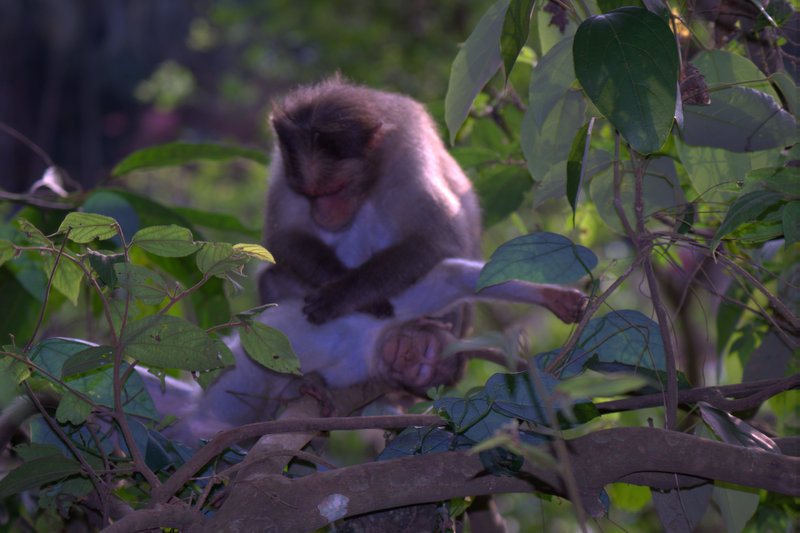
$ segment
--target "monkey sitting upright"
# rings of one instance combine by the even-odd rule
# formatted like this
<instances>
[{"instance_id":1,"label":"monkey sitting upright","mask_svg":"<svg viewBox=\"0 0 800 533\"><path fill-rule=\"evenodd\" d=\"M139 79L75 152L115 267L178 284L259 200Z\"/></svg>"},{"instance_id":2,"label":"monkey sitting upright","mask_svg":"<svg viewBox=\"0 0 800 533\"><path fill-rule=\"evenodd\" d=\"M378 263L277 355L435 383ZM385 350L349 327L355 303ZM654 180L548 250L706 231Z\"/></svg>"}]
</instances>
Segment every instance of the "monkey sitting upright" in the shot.
<instances>
[{"instance_id":1,"label":"monkey sitting upright","mask_svg":"<svg viewBox=\"0 0 800 533\"><path fill-rule=\"evenodd\" d=\"M420 104L408 97L353 85L334 77L317 85L301 87L287 96L281 105L275 107L271 120L277 143L273 153L264 235L266 247L274 254L277 264L262 276L259 289L263 303L305 297L303 310L309 322L317 325L354 312L365 312L381 318L394 314L389 299L407 289L446 257L480 258L481 219L477 199L466 176L445 148L429 115Z\"/></svg>"}]
</instances>

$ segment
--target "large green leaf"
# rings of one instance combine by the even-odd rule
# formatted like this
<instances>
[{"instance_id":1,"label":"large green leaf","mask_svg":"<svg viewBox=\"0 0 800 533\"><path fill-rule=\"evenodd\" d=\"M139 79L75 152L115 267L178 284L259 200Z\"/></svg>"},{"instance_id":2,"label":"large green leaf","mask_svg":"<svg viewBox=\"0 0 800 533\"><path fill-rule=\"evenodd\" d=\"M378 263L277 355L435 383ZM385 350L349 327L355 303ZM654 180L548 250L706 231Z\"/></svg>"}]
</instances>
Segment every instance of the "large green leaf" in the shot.
<instances>
[{"instance_id":1,"label":"large green leaf","mask_svg":"<svg viewBox=\"0 0 800 533\"><path fill-rule=\"evenodd\" d=\"M289 339L281 332L260 322L253 322L239 329L242 345L250 357L265 367L276 372L301 375L299 360L291 347Z\"/></svg>"},{"instance_id":2,"label":"large green leaf","mask_svg":"<svg viewBox=\"0 0 800 533\"><path fill-rule=\"evenodd\" d=\"M724 90L713 92L710 105L685 105L683 125L681 129L682 140L689 145L718 147L738 152L748 152L774 148L782 148L796 141L797 131L794 117L780 107L772 97L762 92L752 89L740 87L732 87Z\"/></svg>"},{"instance_id":3,"label":"large green leaf","mask_svg":"<svg viewBox=\"0 0 800 533\"><path fill-rule=\"evenodd\" d=\"M194 242L191 230L175 225L161 225L159 226L153 226L141 229L132 237L132 243L142 248L151 253L164 257L183 257L191 254L198 250L199 245Z\"/></svg>"},{"instance_id":4,"label":"large green leaf","mask_svg":"<svg viewBox=\"0 0 800 533\"><path fill-rule=\"evenodd\" d=\"M590 272L597 265L597 257L587 248L575 244L564 236L547 232L541 232L522 236L502 244L493 254L481 272L475 290L514 279L538 283L567 283L579 279Z\"/></svg>"},{"instance_id":5,"label":"large green leaf","mask_svg":"<svg viewBox=\"0 0 800 533\"><path fill-rule=\"evenodd\" d=\"M171 368L195 371L207 370L223 366L218 346L202 329L181 318L167 315L152 315L127 323L121 338L125 355L148 365L163 368Z\"/></svg>"},{"instance_id":6,"label":"large green leaf","mask_svg":"<svg viewBox=\"0 0 800 533\"><path fill-rule=\"evenodd\" d=\"M765 75L759 68L748 59L742 55L723 50L711 49L700 53L692 58L691 62L703 75L706 83L711 91L712 101L717 92L715 86L737 85L754 89L768 94L778 100L777 94L770 84Z\"/></svg>"},{"instance_id":7,"label":"large green leaf","mask_svg":"<svg viewBox=\"0 0 800 533\"><path fill-rule=\"evenodd\" d=\"M163 301L164 298L170 296L169 289L166 282L160 274L146 267L139 265L121 262L114 264L113 268L118 282L121 287L128 291L136 298L149 305L156 305Z\"/></svg>"},{"instance_id":8,"label":"large green leaf","mask_svg":"<svg viewBox=\"0 0 800 533\"><path fill-rule=\"evenodd\" d=\"M579 27L574 39L573 49L575 73L586 93L599 110L605 115L634 149L642 153L651 153L661 148L670 132L676 105L679 62L674 36L667 25L661 18L645 9L634 7L623 7L604 14L588 18Z\"/></svg>"},{"instance_id":9,"label":"large green leaf","mask_svg":"<svg viewBox=\"0 0 800 533\"><path fill-rule=\"evenodd\" d=\"M573 39L571 35L557 42L538 62L531 74L529 86L529 103L526 113L539 130L544 126L544 122L559 100L563 98L566 92L576 79L574 71L572 51Z\"/></svg>"},{"instance_id":10,"label":"large green leaf","mask_svg":"<svg viewBox=\"0 0 800 533\"><path fill-rule=\"evenodd\" d=\"M77 461L58 453L27 461L8 473L4 478L0 479L0 499L62 479L81 472L81 466Z\"/></svg>"},{"instance_id":11,"label":"large green leaf","mask_svg":"<svg viewBox=\"0 0 800 533\"><path fill-rule=\"evenodd\" d=\"M177 142L168 144L141 149L126 157L112 170L111 175L117 177L133 171L148 168L156 168L180 165L203 159L209 160L222 161L238 157L246 158L264 165L268 164L269 160L268 156L262 152L255 150L236 147L202 143L198 144L190 144Z\"/></svg>"},{"instance_id":12,"label":"large green leaf","mask_svg":"<svg viewBox=\"0 0 800 533\"><path fill-rule=\"evenodd\" d=\"M506 79L507 79L513 66L516 61L520 51L527 41L530 27L531 15L534 4L534 0L511 0L506 12L504 20L500 43Z\"/></svg>"},{"instance_id":13,"label":"large green leaf","mask_svg":"<svg viewBox=\"0 0 800 533\"><path fill-rule=\"evenodd\" d=\"M445 121L449 130L451 144L455 139L457 133L467 116L474 100L484 86L498 70L503 62L501 54L500 41L505 16L510 0L497 0L484 15L459 51L452 65L445 102Z\"/></svg>"},{"instance_id":14,"label":"large green leaf","mask_svg":"<svg viewBox=\"0 0 800 533\"><path fill-rule=\"evenodd\" d=\"M72 212L67 215L59 228L59 233L64 233L68 230L70 230L68 237L71 241L78 243L88 243L95 239L105 240L115 236L118 232L116 221L109 217L100 214Z\"/></svg>"}]
</instances>

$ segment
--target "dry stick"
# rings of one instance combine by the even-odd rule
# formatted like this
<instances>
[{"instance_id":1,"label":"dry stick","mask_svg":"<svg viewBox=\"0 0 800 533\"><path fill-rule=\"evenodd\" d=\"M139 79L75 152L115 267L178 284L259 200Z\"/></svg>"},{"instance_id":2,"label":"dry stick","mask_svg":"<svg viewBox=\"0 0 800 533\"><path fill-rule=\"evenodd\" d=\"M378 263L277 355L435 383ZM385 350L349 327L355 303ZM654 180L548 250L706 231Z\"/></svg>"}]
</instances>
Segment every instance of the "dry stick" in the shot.
<instances>
[{"instance_id":1,"label":"dry stick","mask_svg":"<svg viewBox=\"0 0 800 533\"><path fill-rule=\"evenodd\" d=\"M188 481L197 471L231 445L246 440L268 434L305 432L310 431L355 430L370 429L392 429L412 426L443 425L444 421L437 415L388 415L384 416L344 417L297 419L261 422L242 426L218 433L209 443L198 451L159 487L154 487L148 508L160 503L164 503Z\"/></svg>"}]
</instances>

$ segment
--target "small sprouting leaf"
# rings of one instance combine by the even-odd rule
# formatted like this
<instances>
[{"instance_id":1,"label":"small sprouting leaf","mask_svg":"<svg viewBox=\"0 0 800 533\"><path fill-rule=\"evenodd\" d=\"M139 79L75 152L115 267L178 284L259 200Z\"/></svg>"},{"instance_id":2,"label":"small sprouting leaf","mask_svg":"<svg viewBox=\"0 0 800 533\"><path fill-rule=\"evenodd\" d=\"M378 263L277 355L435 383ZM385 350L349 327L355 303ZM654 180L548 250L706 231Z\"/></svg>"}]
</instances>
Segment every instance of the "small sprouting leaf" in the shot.
<instances>
[{"instance_id":1,"label":"small sprouting leaf","mask_svg":"<svg viewBox=\"0 0 800 533\"><path fill-rule=\"evenodd\" d=\"M467 116L474 100L484 86L498 70L503 62L501 54L500 41L506 12L510 0L497 0L484 15L459 51L452 65L445 102L445 121L449 130L451 144L455 139L457 133Z\"/></svg>"},{"instance_id":2,"label":"small sprouting leaf","mask_svg":"<svg viewBox=\"0 0 800 533\"><path fill-rule=\"evenodd\" d=\"M189 229L175 225L162 225L160 226L153 226L141 229L132 238L131 242L151 253L163 257L183 257L191 254L198 250L198 246L193 239L192 233Z\"/></svg>"},{"instance_id":3,"label":"small sprouting leaf","mask_svg":"<svg viewBox=\"0 0 800 533\"><path fill-rule=\"evenodd\" d=\"M117 223L113 218L93 213L72 212L67 215L60 226L58 232L63 233L70 229L68 239L74 242L84 244L88 243L96 239L104 240L113 237L118 234L119 230Z\"/></svg>"},{"instance_id":4,"label":"small sprouting leaf","mask_svg":"<svg viewBox=\"0 0 800 533\"><path fill-rule=\"evenodd\" d=\"M276 329L259 322L253 322L247 326L239 328L242 345L250 357L268 369L282 373L301 375L300 368L300 363L296 355L293 351L289 340L284 334Z\"/></svg>"},{"instance_id":5,"label":"small sprouting leaf","mask_svg":"<svg viewBox=\"0 0 800 533\"><path fill-rule=\"evenodd\" d=\"M233 245L233 250L258 259L264 261L275 263L274 257L272 255L268 250L261 246L256 244L245 244L241 243Z\"/></svg>"},{"instance_id":6,"label":"small sprouting leaf","mask_svg":"<svg viewBox=\"0 0 800 533\"><path fill-rule=\"evenodd\" d=\"M243 157L264 165L270 163L267 155L257 150L211 144L190 144L177 142L168 144L141 149L128 156L115 167L110 174L115 178L135 170L150 168L158 168L185 164L199 160L208 160L223 161L238 157Z\"/></svg>"},{"instance_id":7,"label":"small sprouting leaf","mask_svg":"<svg viewBox=\"0 0 800 533\"><path fill-rule=\"evenodd\" d=\"M590 272L597 265L597 257L587 248L575 244L564 236L547 232L541 232L518 237L501 245L492 255L489 262L485 265L480 274L476 290L492 285L515 279L537 283L565 283L577 280Z\"/></svg>"},{"instance_id":8,"label":"small sprouting leaf","mask_svg":"<svg viewBox=\"0 0 800 533\"><path fill-rule=\"evenodd\" d=\"M114 265L114 269L119 285L123 288L128 291L136 298L149 305L156 305L162 302L164 298L169 296L169 291L166 283L160 274L143 266L127 263L118 263Z\"/></svg>"},{"instance_id":9,"label":"small sprouting leaf","mask_svg":"<svg viewBox=\"0 0 800 533\"><path fill-rule=\"evenodd\" d=\"M0 266L7 261L13 259L15 255L15 248L14 244L10 241L6 239L0 239Z\"/></svg>"},{"instance_id":10,"label":"small sprouting leaf","mask_svg":"<svg viewBox=\"0 0 800 533\"><path fill-rule=\"evenodd\" d=\"M204 275L222 277L228 272L232 270L237 269L249 261L249 257L244 254L236 252L231 244L219 242L207 242L202 244L200 249L195 256L197 266Z\"/></svg>"},{"instance_id":11,"label":"small sprouting leaf","mask_svg":"<svg viewBox=\"0 0 800 533\"><path fill-rule=\"evenodd\" d=\"M575 215L578 197L583 177L583 160L588 156L590 135L590 128L593 122L591 121L583 126L575 136L567 161L567 172L566 195L573 212L573 226L575 223Z\"/></svg>"},{"instance_id":12,"label":"small sprouting leaf","mask_svg":"<svg viewBox=\"0 0 800 533\"><path fill-rule=\"evenodd\" d=\"M195 371L206 370L223 366L217 344L200 328L181 318L169 315L151 315L128 323L122 333L122 342L125 355L148 365L163 368L171 368Z\"/></svg>"},{"instance_id":13,"label":"small sprouting leaf","mask_svg":"<svg viewBox=\"0 0 800 533\"><path fill-rule=\"evenodd\" d=\"M505 70L505 75L507 80L513 66L516 61L520 51L527 41L529 32L532 12L534 4L534 0L511 0L511 1L506 11L500 41L501 49L501 53Z\"/></svg>"},{"instance_id":14,"label":"small sprouting leaf","mask_svg":"<svg viewBox=\"0 0 800 533\"><path fill-rule=\"evenodd\" d=\"M54 454L24 462L4 477L0 480L0 499L62 479L81 472L81 467L77 461L59 454Z\"/></svg>"},{"instance_id":15,"label":"small sprouting leaf","mask_svg":"<svg viewBox=\"0 0 800 533\"><path fill-rule=\"evenodd\" d=\"M744 195L737 199L730 207L722 223L712 239L709 246L712 252L715 251L721 239L745 222L757 219L763 213L769 209L775 207L783 201L783 195L777 191L761 189L751 192Z\"/></svg>"},{"instance_id":16,"label":"small sprouting leaf","mask_svg":"<svg viewBox=\"0 0 800 533\"><path fill-rule=\"evenodd\" d=\"M679 61L674 35L664 20L643 8L623 7L604 14L588 17L579 27L574 38L573 50L575 73L586 94L636 151L647 154L660 150L670 133L678 94Z\"/></svg>"},{"instance_id":17,"label":"small sprouting leaf","mask_svg":"<svg viewBox=\"0 0 800 533\"><path fill-rule=\"evenodd\" d=\"M248 322L253 320L260 315L267 309L278 305L274 303L269 303L262 305L237 313L234 315L236 319L244 322Z\"/></svg>"},{"instance_id":18,"label":"small sprouting leaf","mask_svg":"<svg viewBox=\"0 0 800 533\"><path fill-rule=\"evenodd\" d=\"M80 292L81 283L84 273L80 267L69 259L63 256L60 257L57 267L55 264L55 255L48 254L43 257L43 266L45 275L49 277L52 272L54 267L56 268L53 278L53 286L76 306Z\"/></svg>"}]
</instances>

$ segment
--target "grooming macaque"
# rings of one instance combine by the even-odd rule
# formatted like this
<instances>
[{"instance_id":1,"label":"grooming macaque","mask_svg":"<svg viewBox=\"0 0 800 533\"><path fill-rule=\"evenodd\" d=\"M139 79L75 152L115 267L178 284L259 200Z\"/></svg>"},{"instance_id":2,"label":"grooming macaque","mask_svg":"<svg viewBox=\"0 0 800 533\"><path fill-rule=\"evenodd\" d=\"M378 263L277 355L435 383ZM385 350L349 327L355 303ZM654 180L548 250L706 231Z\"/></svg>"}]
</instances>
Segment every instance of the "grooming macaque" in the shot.
<instances>
[{"instance_id":1,"label":"grooming macaque","mask_svg":"<svg viewBox=\"0 0 800 533\"><path fill-rule=\"evenodd\" d=\"M446 257L478 258L480 254L480 212L471 184L445 148L423 106L408 97L349 84L336 77L317 85L302 87L287 96L281 105L275 107L271 121L277 141L273 156L264 235L266 244L278 263L263 275L260 285L262 302L279 302L299 296L306 299L302 310L310 323L319 324L359 311L383 318L394 314L389 299L407 289Z\"/></svg>"},{"instance_id":2,"label":"grooming macaque","mask_svg":"<svg viewBox=\"0 0 800 533\"><path fill-rule=\"evenodd\" d=\"M441 262L418 282L390 300L395 316L391 318L380 318L364 313L352 313L318 326L308 326L303 317L304 302L299 298L290 299L262 314L259 320L286 333L300 361L303 374L317 372L331 388L339 388L379 379L394 388L404 388L420 393L437 384L453 384L463 368L463 353L440 359L440 353L457 338L449 324L430 317L446 315L447 310L471 300L501 300L543 305L565 322L575 322L581 317L587 298L579 291L561 286L512 281L488 287L475 294L474 289L483 263L464 259L448 259ZM219 430L270 418L283 400L297 395L298 379L266 370L245 355L236 337L229 344L236 357L236 366L225 373L206 390L193 413L179 424L172 435L190 444L196 444L196 439L212 437ZM185 408L188 397L183 390L175 406L171 407L170 392L162 393L157 379L142 373L149 381L151 393L165 413L173 414L176 407Z\"/></svg>"}]
</instances>

